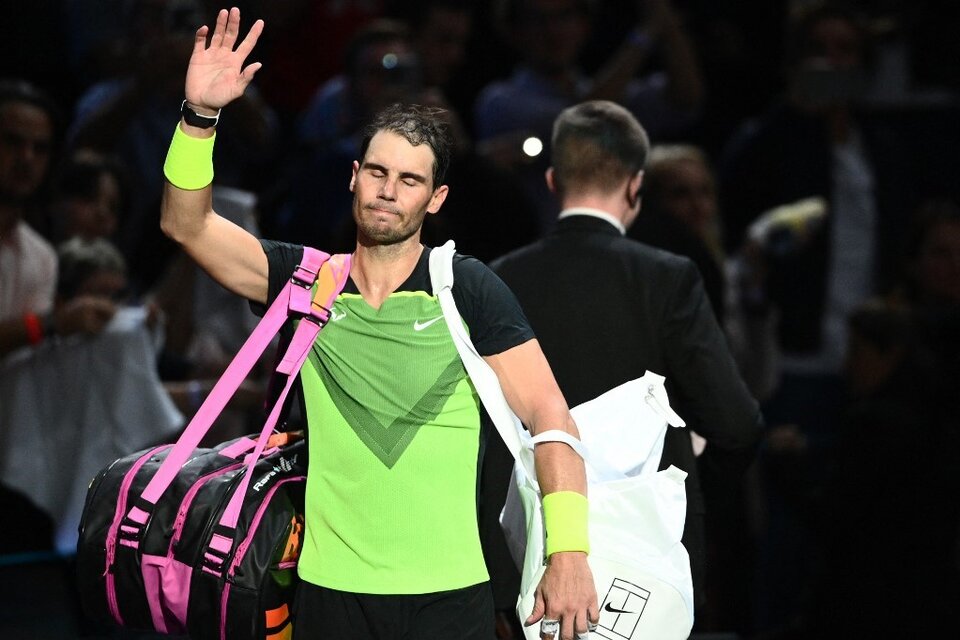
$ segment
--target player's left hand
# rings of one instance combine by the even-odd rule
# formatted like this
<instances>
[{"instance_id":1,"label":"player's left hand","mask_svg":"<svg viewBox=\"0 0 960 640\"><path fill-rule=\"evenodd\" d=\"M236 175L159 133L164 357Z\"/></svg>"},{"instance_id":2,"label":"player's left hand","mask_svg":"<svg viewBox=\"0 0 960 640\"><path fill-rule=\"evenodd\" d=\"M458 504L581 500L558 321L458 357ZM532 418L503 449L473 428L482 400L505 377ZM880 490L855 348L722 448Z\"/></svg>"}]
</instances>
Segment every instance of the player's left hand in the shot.
<instances>
[{"instance_id":1,"label":"player's left hand","mask_svg":"<svg viewBox=\"0 0 960 640\"><path fill-rule=\"evenodd\" d=\"M582 552L559 552L549 556L548 565L536 590L533 611L525 622L526 627L542 621L559 621L559 634L540 634L546 640L574 640L574 638L586 638L589 630L594 628L599 618L598 602L592 573L587 562L587 555Z\"/></svg>"}]
</instances>

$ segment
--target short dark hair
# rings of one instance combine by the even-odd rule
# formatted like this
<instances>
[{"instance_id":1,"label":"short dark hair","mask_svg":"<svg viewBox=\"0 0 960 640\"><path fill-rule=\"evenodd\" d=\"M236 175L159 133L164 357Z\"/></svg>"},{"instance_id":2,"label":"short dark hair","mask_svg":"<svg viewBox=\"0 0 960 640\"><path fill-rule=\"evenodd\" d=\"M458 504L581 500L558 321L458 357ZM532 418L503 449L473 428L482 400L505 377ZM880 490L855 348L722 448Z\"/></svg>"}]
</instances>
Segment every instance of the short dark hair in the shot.
<instances>
[{"instance_id":1,"label":"short dark hair","mask_svg":"<svg viewBox=\"0 0 960 640\"><path fill-rule=\"evenodd\" d=\"M91 276L101 271L108 271L126 275L127 269L126 263L120 251L110 242L102 238L87 240L75 236L58 246L58 272L57 293L61 298L68 300L76 296L83 285Z\"/></svg>"},{"instance_id":2,"label":"short dark hair","mask_svg":"<svg viewBox=\"0 0 960 640\"><path fill-rule=\"evenodd\" d=\"M47 115L54 133L54 145L58 141L62 133L64 120L61 111L58 106L50 96L34 85L21 79L0 78L0 108L9 103L28 104L43 110Z\"/></svg>"},{"instance_id":3,"label":"short dark hair","mask_svg":"<svg viewBox=\"0 0 960 640\"><path fill-rule=\"evenodd\" d=\"M387 131L400 135L412 145L428 144L434 155L433 180L433 189L442 184L450 162L452 139L446 119L446 110L433 107L427 107L415 104L401 104L397 103L386 108L377 114L372 122L364 129L360 152L360 162L362 163L372 138L381 131Z\"/></svg>"},{"instance_id":4,"label":"short dark hair","mask_svg":"<svg viewBox=\"0 0 960 640\"><path fill-rule=\"evenodd\" d=\"M840 20L850 25L858 34L862 64L864 69L871 70L875 65L876 54L874 37L867 19L850 2L843 0L813 0L789 14L785 36L784 57L787 71L795 70L798 65L813 52L812 36L817 25L827 20Z\"/></svg>"},{"instance_id":5,"label":"short dark hair","mask_svg":"<svg viewBox=\"0 0 960 640\"><path fill-rule=\"evenodd\" d=\"M580 103L561 112L554 122L552 138L552 164L557 187L561 192L572 187L586 187L607 190L614 188L624 179L640 171L645 165L649 149L649 139L644 129L631 113L621 106L612 102L599 100Z\"/></svg>"},{"instance_id":6,"label":"short dark hair","mask_svg":"<svg viewBox=\"0 0 960 640\"><path fill-rule=\"evenodd\" d=\"M69 156L60 168L55 187L55 196L63 198L77 197L84 198L93 198L100 190L99 182L102 175L107 174L114 178L120 191L121 202L125 204L127 197L127 175L124 168L116 158L102 155L88 150L82 149Z\"/></svg>"},{"instance_id":7,"label":"short dark hair","mask_svg":"<svg viewBox=\"0 0 960 640\"><path fill-rule=\"evenodd\" d=\"M663 198L665 188L670 176L675 172L676 168L684 163L693 163L700 164L709 174L711 181L716 182L712 165L706 154L701 148L694 145L682 144L666 144L654 145L649 151L647 159L643 183L644 203L644 211L659 209Z\"/></svg>"}]
</instances>

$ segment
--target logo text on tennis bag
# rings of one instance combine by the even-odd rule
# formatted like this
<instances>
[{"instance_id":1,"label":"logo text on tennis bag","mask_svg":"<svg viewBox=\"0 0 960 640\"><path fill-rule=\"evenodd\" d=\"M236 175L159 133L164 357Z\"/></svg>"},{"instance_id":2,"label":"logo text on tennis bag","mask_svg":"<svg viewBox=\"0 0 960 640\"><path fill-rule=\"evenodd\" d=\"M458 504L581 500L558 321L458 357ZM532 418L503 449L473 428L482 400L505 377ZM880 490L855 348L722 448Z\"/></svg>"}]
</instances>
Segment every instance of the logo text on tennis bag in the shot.
<instances>
[{"instance_id":1,"label":"logo text on tennis bag","mask_svg":"<svg viewBox=\"0 0 960 640\"><path fill-rule=\"evenodd\" d=\"M263 475L253 486L253 491L260 491L268 482L271 478L282 472L286 473L291 471L297 459L297 453L289 461L288 459L281 457L277 465L274 465L272 469Z\"/></svg>"}]
</instances>

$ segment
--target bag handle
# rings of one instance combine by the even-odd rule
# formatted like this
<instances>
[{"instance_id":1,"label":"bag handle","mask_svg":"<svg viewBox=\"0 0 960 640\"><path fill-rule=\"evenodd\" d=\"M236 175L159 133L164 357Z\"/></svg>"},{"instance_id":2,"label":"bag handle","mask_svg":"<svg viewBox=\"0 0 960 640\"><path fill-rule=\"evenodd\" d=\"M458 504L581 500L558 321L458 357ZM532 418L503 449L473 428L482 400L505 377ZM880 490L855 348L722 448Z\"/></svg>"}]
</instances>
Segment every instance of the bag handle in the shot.
<instances>
[{"instance_id":1,"label":"bag handle","mask_svg":"<svg viewBox=\"0 0 960 640\"><path fill-rule=\"evenodd\" d=\"M329 318L329 308L346 281L350 266L350 255L337 256L339 264L330 264L330 254L305 246L302 260L254 330L212 389L162 464L127 514L126 523L140 529L146 523L152 509L226 405L288 318L301 318L290 345L276 370L288 375L287 383L264 426L247 469L246 478L250 475L268 437L279 417L279 413L296 373L309 352L309 345L304 349L304 342L311 334L314 338ZM330 273L319 281L326 284L326 293L322 303L316 305L311 297L313 284L326 266Z\"/></svg>"}]
</instances>

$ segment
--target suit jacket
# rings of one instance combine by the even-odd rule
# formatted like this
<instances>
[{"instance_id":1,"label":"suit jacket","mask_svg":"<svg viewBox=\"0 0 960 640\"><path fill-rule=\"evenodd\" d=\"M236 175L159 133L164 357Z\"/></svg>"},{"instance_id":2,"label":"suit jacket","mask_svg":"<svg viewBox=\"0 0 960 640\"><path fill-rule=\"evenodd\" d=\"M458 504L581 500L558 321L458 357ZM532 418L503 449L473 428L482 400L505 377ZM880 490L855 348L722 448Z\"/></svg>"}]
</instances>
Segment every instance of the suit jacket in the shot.
<instances>
[{"instance_id":1,"label":"suit jacket","mask_svg":"<svg viewBox=\"0 0 960 640\"><path fill-rule=\"evenodd\" d=\"M703 574L703 518L706 494L708 502L729 494L752 459L763 426L759 408L742 381L707 298L696 266L688 259L661 251L622 236L615 227L602 219L579 215L561 219L551 235L496 260L492 266L517 296L533 328L568 403L573 407L650 370L665 376L671 403L691 428L708 440L706 451L696 460L687 429L668 429L660 468L673 464L687 472L688 517L683 539L691 556L695 587L702 602Z\"/></svg>"}]
</instances>

